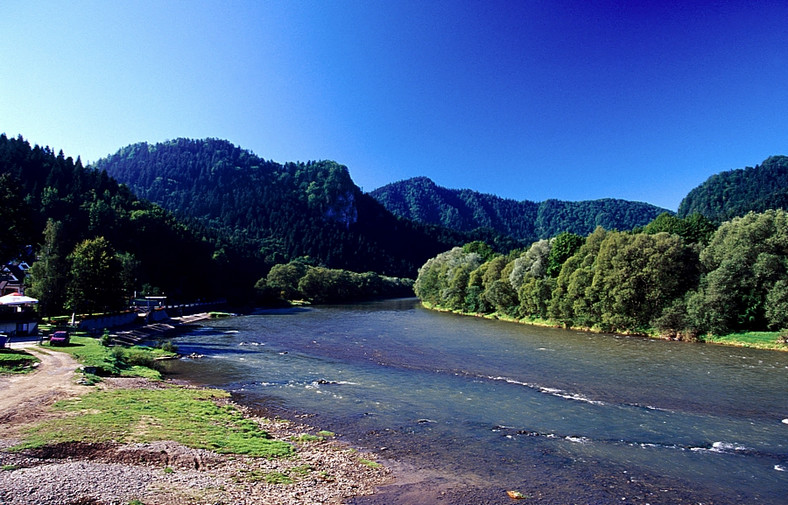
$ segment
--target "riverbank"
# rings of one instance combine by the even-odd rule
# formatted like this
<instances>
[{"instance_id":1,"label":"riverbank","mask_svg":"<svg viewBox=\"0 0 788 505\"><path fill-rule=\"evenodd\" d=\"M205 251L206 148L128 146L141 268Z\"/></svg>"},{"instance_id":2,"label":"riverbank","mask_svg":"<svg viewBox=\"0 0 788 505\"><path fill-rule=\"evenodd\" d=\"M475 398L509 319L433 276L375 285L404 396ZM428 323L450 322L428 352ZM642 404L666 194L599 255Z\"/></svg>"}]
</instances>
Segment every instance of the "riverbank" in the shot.
<instances>
[{"instance_id":1,"label":"riverbank","mask_svg":"<svg viewBox=\"0 0 788 505\"><path fill-rule=\"evenodd\" d=\"M233 503L244 504L291 504L297 502L338 504L351 497L371 494L378 485L388 482L389 471L375 462L375 455L361 453L332 439L332 434L319 432L314 427L286 420L264 418L227 399L214 399L222 409L236 410L275 440L289 444L294 449L291 457L263 458L198 449L167 440L138 442L157 423L155 419L141 419L128 428L133 430L129 437L102 441L97 439L62 441L20 451L10 449L28 439L34 428L71 420L69 414L56 406L56 402L67 400L79 402L93 394L131 390L194 389L182 384L133 378L110 378L96 386L80 386L74 379L78 364L68 355L31 345L28 349L42 360L36 371L26 375L0 378L0 422L0 503L13 504L31 503L48 504L79 503L102 504L140 503L149 504Z\"/></svg>"},{"instance_id":2,"label":"riverbank","mask_svg":"<svg viewBox=\"0 0 788 505\"><path fill-rule=\"evenodd\" d=\"M697 343L729 346L788 352L788 344L783 337L785 332L776 331L772 332L762 331L764 332L743 332L724 335L705 335L691 343ZM536 319L519 319L499 313L481 314L449 309L424 302L420 302L424 308L438 312L447 313L484 319L497 320L512 323L538 327L567 329L592 333L607 334L613 334L623 336L633 336L663 340L677 340L652 333L619 333L602 331L596 328L580 327L571 327L567 328L555 321Z\"/></svg>"}]
</instances>

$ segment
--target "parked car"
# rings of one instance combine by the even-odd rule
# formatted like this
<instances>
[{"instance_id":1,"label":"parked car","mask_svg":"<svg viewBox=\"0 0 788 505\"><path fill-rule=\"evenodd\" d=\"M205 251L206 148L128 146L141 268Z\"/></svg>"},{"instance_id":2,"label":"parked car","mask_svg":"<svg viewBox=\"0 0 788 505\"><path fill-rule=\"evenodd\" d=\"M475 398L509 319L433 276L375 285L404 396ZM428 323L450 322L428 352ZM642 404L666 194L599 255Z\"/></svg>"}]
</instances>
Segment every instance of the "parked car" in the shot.
<instances>
[{"instance_id":1,"label":"parked car","mask_svg":"<svg viewBox=\"0 0 788 505\"><path fill-rule=\"evenodd\" d=\"M69 343L70 337L67 331L56 331L50 335L50 345L65 345Z\"/></svg>"}]
</instances>

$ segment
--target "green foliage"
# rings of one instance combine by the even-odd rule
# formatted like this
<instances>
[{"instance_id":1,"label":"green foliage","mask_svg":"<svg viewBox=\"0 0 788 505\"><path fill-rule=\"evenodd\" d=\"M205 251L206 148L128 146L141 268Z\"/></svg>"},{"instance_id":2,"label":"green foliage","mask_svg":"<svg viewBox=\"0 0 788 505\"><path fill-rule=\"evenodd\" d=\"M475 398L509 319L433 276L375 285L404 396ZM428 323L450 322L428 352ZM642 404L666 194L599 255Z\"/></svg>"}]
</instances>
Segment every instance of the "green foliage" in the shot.
<instances>
[{"instance_id":1,"label":"green foliage","mask_svg":"<svg viewBox=\"0 0 788 505\"><path fill-rule=\"evenodd\" d=\"M602 244L595 262L592 288L596 295L596 311L599 315L598 325L604 329L624 331L645 331L670 303L695 285L697 277L697 257L693 258L693 250L685 245L681 238L664 233L653 235L638 234L634 235L616 232L609 232Z\"/></svg>"},{"instance_id":2,"label":"green foliage","mask_svg":"<svg viewBox=\"0 0 788 505\"><path fill-rule=\"evenodd\" d=\"M558 277L561 269L565 261L575 254L586 240L579 235L565 231L556 236L552 242L547 261L546 274L552 277Z\"/></svg>"},{"instance_id":3,"label":"green foliage","mask_svg":"<svg viewBox=\"0 0 788 505\"><path fill-rule=\"evenodd\" d=\"M0 173L0 213L0 263L3 264L19 257L24 247L30 243L26 241L31 232L32 222L32 210L23 197L19 182L15 176L9 173Z\"/></svg>"},{"instance_id":4,"label":"green foliage","mask_svg":"<svg viewBox=\"0 0 788 505\"><path fill-rule=\"evenodd\" d=\"M65 412L80 414L47 421L31 429L23 443L15 448L22 449L64 442L112 442L125 443L170 440L195 448L211 450L221 453L242 454L259 457L280 457L292 454L291 444L273 440L252 420L248 419L234 406L217 404L218 400L228 397L229 393L213 390L170 387L161 389L117 389L93 392L78 399L57 403L55 407Z\"/></svg>"},{"instance_id":5,"label":"green foliage","mask_svg":"<svg viewBox=\"0 0 788 505\"><path fill-rule=\"evenodd\" d=\"M761 165L718 173L708 178L704 183L690 191L679 206L678 215L684 217L699 213L714 222L719 223L737 217L743 216L749 212L763 212L769 209L788 209L788 156L773 156L763 161Z\"/></svg>"},{"instance_id":6,"label":"green foliage","mask_svg":"<svg viewBox=\"0 0 788 505\"><path fill-rule=\"evenodd\" d=\"M159 207L138 199L125 186L121 186L104 172L82 166L81 160L54 153L49 147L32 146L21 137L10 139L0 133L0 198L4 198L3 188L11 188L10 184L16 184L13 198L4 202L7 207L4 216L12 217L17 226L8 228L10 235L1 239L0 244L11 246L19 254L17 245L33 245L41 243L38 264L32 268L32 290L41 300L40 310L46 315L56 314L64 309L66 298L67 255L80 243L101 236L117 251L124 267L122 281L125 289L138 288L146 284L160 286L173 300L181 297L191 299L208 295L217 296L215 286L210 286L196 272L214 272L216 277L233 278L223 273L211 259L214 238L203 229L189 228Z\"/></svg>"},{"instance_id":7,"label":"green foliage","mask_svg":"<svg viewBox=\"0 0 788 505\"><path fill-rule=\"evenodd\" d=\"M63 235L63 222L48 219L43 233L44 237L44 242L40 250L39 258L31 267L30 273L31 281L28 294L39 300L38 309L41 316L50 316L64 313L66 303L66 288L68 281L68 271L67 252L63 250L66 241Z\"/></svg>"},{"instance_id":8,"label":"green foliage","mask_svg":"<svg viewBox=\"0 0 788 505\"><path fill-rule=\"evenodd\" d=\"M94 368L98 376L136 376L157 379L161 378L155 358L172 356L174 353L166 350L140 346L127 347L107 347L103 345L101 340L90 337L72 335L70 346L56 347L58 351L66 352L72 355L86 367Z\"/></svg>"},{"instance_id":9,"label":"green foliage","mask_svg":"<svg viewBox=\"0 0 788 505\"><path fill-rule=\"evenodd\" d=\"M125 306L125 295L121 281L122 265L114 249L103 236L92 240L86 240L76 246L68 258L70 265L67 306L73 311L81 313L95 313L119 310Z\"/></svg>"},{"instance_id":10,"label":"green foliage","mask_svg":"<svg viewBox=\"0 0 788 505\"><path fill-rule=\"evenodd\" d=\"M462 247L463 251L467 253L475 253L479 255L484 262L488 261L493 258L496 254L495 250L485 242L477 240L466 244Z\"/></svg>"},{"instance_id":11,"label":"green foliage","mask_svg":"<svg viewBox=\"0 0 788 505\"><path fill-rule=\"evenodd\" d=\"M459 248L442 253L424 264L415 283L417 295L428 305L458 311L487 314L496 313L516 318L557 322L567 326L601 329L605 331L651 333L655 330L663 336L685 340L709 339L708 334L724 335L733 331L788 328L788 211L771 210L760 214L751 213L723 224L707 238L710 223L699 215L681 219L665 214L635 233L608 231L600 227L586 237L578 248L578 237L565 233L554 239L537 241L524 252L514 251L508 256L496 255L483 262L478 253ZM549 265L560 265L558 277L551 276Z\"/></svg>"},{"instance_id":12,"label":"green foliage","mask_svg":"<svg viewBox=\"0 0 788 505\"><path fill-rule=\"evenodd\" d=\"M539 203L528 201L519 202L469 190L453 190L438 186L428 178L420 177L387 185L374 191L370 194L395 215L423 223L437 225L460 231L471 231L481 229L489 229L500 235L525 243L531 242L539 238L548 238L567 230L573 233L587 234L600 225L610 229L629 229L646 224L665 210L649 204L612 199L578 202L551 200Z\"/></svg>"},{"instance_id":13,"label":"green foliage","mask_svg":"<svg viewBox=\"0 0 788 505\"><path fill-rule=\"evenodd\" d=\"M417 296L426 302L454 310L459 310L465 307L468 285L471 273L482 264L481 256L477 253L464 251L461 247L456 247L449 251L441 254L429 260L419 270L419 274L414 286L414 290Z\"/></svg>"},{"instance_id":14,"label":"green foliage","mask_svg":"<svg viewBox=\"0 0 788 505\"><path fill-rule=\"evenodd\" d=\"M255 286L260 294L260 299L271 297L286 300L307 300L314 303L339 303L380 298L413 296L413 280L382 276L371 272L359 273L338 269L332 269L309 265L299 260L287 264L273 266L266 278L258 280Z\"/></svg>"},{"instance_id":15,"label":"green foliage","mask_svg":"<svg viewBox=\"0 0 788 505\"><path fill-rule=\"evenodd\" d=\"M688 243L698 243L707 245L717 227L709 219L698 213L694 213L684 218L680 218L668 213L661 214L650 223L643 227L640 231L647 234L654 234L664 232L680 236Z\"/></svg>"},{"instance_id":16,"label":"green foliage","mask_svg":"<svg viewBox=\"0 0 788 505\"><path fill-rule=\"evenodd\" d=\"M700 256L705 273L696 292L688 302L688 309L694 324L700 331L724 334L734 330L777 328L783 327L786 319L781 310L785 305L788 276L787 254L788 250L788 214L782 210L772 210L759 214L751 213L722 224Z\"/></svg>"}]
</instances>

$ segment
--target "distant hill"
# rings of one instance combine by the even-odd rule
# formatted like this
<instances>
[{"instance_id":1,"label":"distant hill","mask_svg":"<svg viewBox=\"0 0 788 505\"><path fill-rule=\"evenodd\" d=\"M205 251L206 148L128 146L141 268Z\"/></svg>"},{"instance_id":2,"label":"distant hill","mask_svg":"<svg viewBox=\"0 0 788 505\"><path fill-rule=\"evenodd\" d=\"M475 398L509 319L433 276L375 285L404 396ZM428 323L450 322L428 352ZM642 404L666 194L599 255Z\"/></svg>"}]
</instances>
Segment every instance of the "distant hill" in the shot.
<instances>
[{"instance_id":1,"label":"distant hill","mask_svg":"<svg viewBox=\"0 0 788 505\"><path fill-rule=\"evenodd\" d=\"M743 215L750 211L762 212L768 209L788 209L788 156L772 156L763 161L761 165L722 172L711 176L703 183L691 191L682 201L678 210L678 216L684 217L694 213L699 213L711 220L718 223Z\"/></svg>"},{"instance_id":2,"label":"distant hill","mask_svg":"<svg viewBox=\"0 0 788 505\"><path fill-rule=\"evenodd\" d=\"M438 225L461 231L468 231L480 228L489 228L497 232L525 242L551 237L565 231L586 235L599 226L609 229L627 230L647 224L660 214L669 211L650 204L616 199L570 202L550 199L540 203L507 199L466 189L461 190L449 189L437 185L425 176L389 184L369 193L390 211L398 216L424 223Z\"/></svg>"},{"instance_id":3,"label":"distant hill","mask_svg":"<svg viewBox=\"0 0 788 505\"><path fill-rule=\"evenodd\" d=\"M191 219L233 241L245 243L261 252L269 264L282 263L305 255L331 268L341 268L360 272L369 271L404 277L415 277L418 268L429 258L456 245L478 238L488 239L415 223L394 216L375 200L361 191L352 181L346 167L332 161L282 164L264 159L225 140L211 139L198 140L178 139L158 144L139 143L121 149L116 153L95 163L94 167L128 185L135 194L154 202L184 218Z\"/></svg>"}]
</instances>

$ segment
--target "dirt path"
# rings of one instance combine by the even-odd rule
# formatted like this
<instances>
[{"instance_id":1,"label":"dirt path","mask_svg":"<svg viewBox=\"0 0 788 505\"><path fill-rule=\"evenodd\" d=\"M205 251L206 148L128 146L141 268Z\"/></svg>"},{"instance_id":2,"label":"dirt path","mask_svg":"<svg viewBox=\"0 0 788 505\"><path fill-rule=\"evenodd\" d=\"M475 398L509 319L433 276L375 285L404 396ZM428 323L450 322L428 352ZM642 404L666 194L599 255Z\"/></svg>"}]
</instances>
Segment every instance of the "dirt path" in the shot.
<instances>
[{"instance_id":1,"label":"dirt path","mask_svg":"<svg viewBox=\"0 0 788 505\"><path fill-rule=\"evenodd\" d=\"M41 361L36 371L27 374L0 377L0 438L12 438L22 426L42 420L47 414L47 407L58 400L78 396L87 390L86 386L77 385L74 380L74 373L79 364L70 355L42 348L35 345L23 346L28 351L38 357Z\"/></svg>"}]
</instances>

